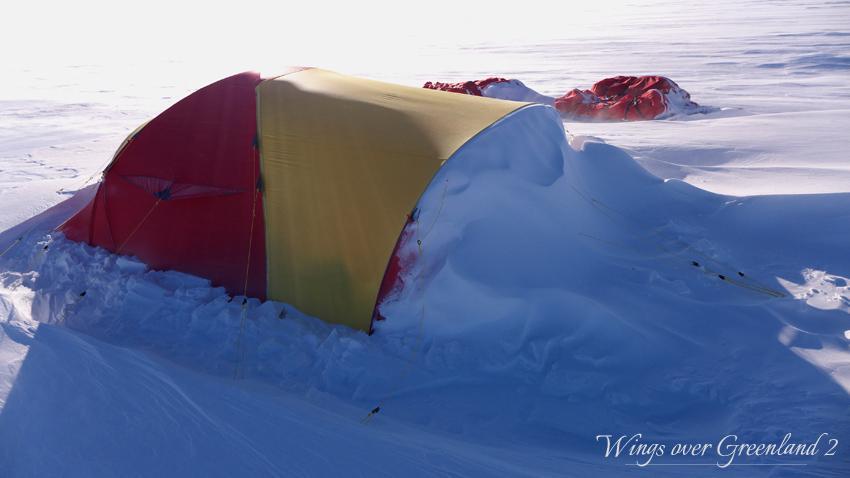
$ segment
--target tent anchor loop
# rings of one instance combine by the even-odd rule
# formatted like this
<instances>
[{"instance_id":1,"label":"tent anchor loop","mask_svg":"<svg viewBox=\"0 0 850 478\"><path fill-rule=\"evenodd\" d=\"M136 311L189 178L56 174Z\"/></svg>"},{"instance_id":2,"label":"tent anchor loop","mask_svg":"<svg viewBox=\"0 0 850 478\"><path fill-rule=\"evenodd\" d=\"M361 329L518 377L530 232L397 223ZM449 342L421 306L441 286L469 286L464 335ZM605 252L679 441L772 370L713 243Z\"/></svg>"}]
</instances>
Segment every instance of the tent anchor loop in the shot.
<instances>
[{"instance_id":1,"label":"tent anchor loop","mask_svg":"<svg viewBox=\"0 0 850 478\"><path fill-rule=\"evenodd\" d=\"M381 408L380 406L377 406L371 410L362 420L361 418L361 423L364 424L368 423L372 418L380 412Z\"/></svg>"}]
</instances>

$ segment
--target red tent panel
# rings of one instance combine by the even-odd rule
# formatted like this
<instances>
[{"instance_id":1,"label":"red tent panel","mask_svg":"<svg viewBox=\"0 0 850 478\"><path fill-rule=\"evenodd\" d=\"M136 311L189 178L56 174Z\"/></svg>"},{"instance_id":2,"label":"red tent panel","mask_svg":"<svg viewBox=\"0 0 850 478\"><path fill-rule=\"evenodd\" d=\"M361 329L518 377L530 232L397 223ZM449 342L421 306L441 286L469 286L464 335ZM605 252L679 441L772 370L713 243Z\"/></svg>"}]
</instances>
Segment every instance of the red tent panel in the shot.
<instances>
[{"instance_id":1,"label":"red tent panel","mask_svg":"<svg viewBox=\"0 0 850 478\"><path fill-rule=\"evenodd\" d=\"M264 299L266 290L265 247L262 195L259 189L259 162L257 140L255 87L260 81L259 74L250 72L233 76L210 85L185 98L148 123L127 145L107 170L94 200L62 226L61 230L71 239L103 247L113 252L134 255L155 269L173 269L209 278L234 294L242 294L247 280L247 295Z\"/></svg>"}]
</instances>

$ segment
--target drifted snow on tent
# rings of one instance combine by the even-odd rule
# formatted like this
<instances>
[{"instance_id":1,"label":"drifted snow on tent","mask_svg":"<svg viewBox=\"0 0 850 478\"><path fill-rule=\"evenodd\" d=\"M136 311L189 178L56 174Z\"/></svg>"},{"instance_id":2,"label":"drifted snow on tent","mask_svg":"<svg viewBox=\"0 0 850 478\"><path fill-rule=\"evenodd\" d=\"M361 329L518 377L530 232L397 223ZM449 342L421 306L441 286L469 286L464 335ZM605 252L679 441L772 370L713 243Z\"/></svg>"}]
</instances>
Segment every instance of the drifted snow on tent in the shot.
<instances>
[{"instance_id":1,"label":"drifted snow on tent","mask_svg":"<svg viewBox=\"0 0 850 478\"><path fill-rule=\"evenodd\" d=\"M599 81L588 90L573 89L560 97L549 97L536 92L518 80L493 77L482 80L469 81L456 83L426 82L424 88L507 100L539 102L554 107L566 118L583 121L638 121L658 119L678 114L690 114L706 112L707 108L702 107L691 100L690 94L670 79L662 76L617 76Z\"/></svg>"}]
</instances>

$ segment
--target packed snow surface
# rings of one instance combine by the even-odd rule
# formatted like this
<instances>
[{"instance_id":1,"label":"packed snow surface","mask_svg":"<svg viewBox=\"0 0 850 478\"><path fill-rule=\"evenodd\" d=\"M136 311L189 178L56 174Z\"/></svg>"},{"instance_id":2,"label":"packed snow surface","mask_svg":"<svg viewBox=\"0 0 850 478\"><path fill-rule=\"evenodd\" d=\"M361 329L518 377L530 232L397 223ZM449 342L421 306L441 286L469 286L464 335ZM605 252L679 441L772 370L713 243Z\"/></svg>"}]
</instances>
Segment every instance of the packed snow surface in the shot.
<instances>
[{"instance_id":1,"label":"packed snow surface","mask_svg":"<svg viewBox=\"0 0 850 478\"><path fill-rule=\"evenodd\" d=\"M411 72L391 65L320 65L417 86L428 78L460 80L494 74L523 79L530 88L550 96L613 74L665 74L713 109L705 114L628 124L562 124L552 109L530 107L471 142L439 172L422 198L416 236L403 252L416 259L402 291L384 306L385 320L373 336L305 316L287 304L249 300L243 317L241 302L196 276L149 269L137 260L69 241L51 231L91 196L98 172L127 132L184 94L243 67L223 62L202 69L191 63L156 63L157 76L90 64L66 65L55 76L33 65L9 67L19 87L3 90L0 102L0 416L0 476L726 476L847 476L850 464L850 171L846 133L850 108L850 10L844 3L786 2L766 7L718 2L679 11L661 3L624 11L624 27L604 37L597 31L558 39L431 49ZM795 441L812 441L825 432L840 443L835 456L737 458L736 463L768 466L668 466L634 467L637 457L605 458L598 434L636 434L648 441L702 443L735 433L741 442L779 442L789 432ZM692 463L697 460L665 456L657 463ZM378 404L380 413L362 420Z\"/></svg>"}]
</instances>

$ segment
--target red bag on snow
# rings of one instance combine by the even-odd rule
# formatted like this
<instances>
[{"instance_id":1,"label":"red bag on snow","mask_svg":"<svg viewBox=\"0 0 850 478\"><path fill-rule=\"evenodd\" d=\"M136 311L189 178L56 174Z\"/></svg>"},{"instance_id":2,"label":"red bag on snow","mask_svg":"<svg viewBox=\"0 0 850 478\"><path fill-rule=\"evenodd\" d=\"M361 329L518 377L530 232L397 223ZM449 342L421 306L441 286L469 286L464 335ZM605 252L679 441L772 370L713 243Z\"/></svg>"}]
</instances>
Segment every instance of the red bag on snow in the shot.
<instances>
[{"instance_id":1,"label":"red bag on snow","mask_svg":"<svg viewBox=\"0 0 850 478\"><path fill-rule=\"evenodd\" d=\"M553 99L552 105L565 117L595 121L630 121L651 120L674 110L671 106L688 109L698 108L697 104L691 101L689 93L668 78L661 76L618 76L599 81L588 90L573 89L561 97ZM424 86L426 88L487 97L486 87L494 83L507 82L504 78L491 77L484 80L470 81L458 83L427 82Z\"/></svg>"},{"instance_id":2,"label":"red bag on snow","mask_svg":"<svg viewBox=\"0 0 850 478\"><path fill-rule=\"evenodd\" d=\"M599 81L592 86L590 90L581 90L575 89L556 99L554 104L560 113L573 117L605 121L634 121L655 119L669 110L669 94L676 94L695 107L696 103L690 102L690 95L668 78L660 76L618 76Z\"/></svg>"}]
</instances>

